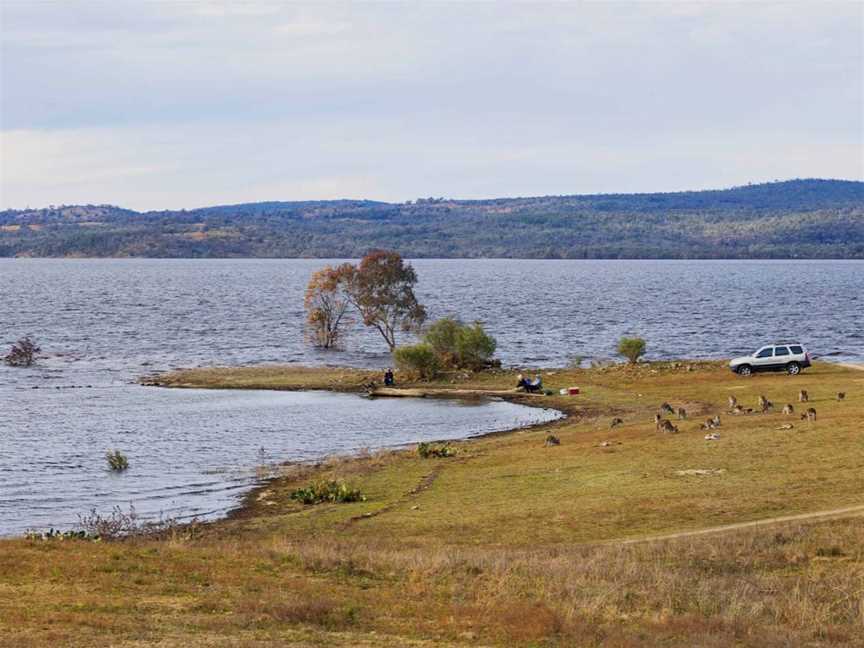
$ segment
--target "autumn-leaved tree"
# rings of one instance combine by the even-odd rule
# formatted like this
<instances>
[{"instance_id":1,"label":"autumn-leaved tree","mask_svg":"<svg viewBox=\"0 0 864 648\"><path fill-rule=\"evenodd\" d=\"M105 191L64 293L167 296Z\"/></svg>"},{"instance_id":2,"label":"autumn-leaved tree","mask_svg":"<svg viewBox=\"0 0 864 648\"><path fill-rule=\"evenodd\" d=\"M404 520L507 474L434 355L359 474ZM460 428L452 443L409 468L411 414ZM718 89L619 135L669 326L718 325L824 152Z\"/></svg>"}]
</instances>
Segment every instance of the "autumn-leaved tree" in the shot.
<instances>
[{"instance_id":1,"label":"autumn-leaved tree","mask_svg":"<svg viewBox=\"0 0 864 648\"><path fill-rule=\"evenodd\" d=\"M392 351L396 346L396 331L418 330L426 319L426 311L416 298L413 288L417 281L416 273L410 265L406 264L400 255L393 251L375 250L366 255L357 267L350 270L350 278L347 283L349 296L361 315L363 324L377 329Z\"/></svg>"},{"instance_id":2,"label":"autumn-leaved tree","mask_svg":"<svg viewBox=\"0 0 864 648\"><path fill-rule=\"evenodd\" d=\"M332 348L338 345L346 327L352 323L348 312L351 302L347 290L350 279L354 273L354 268L349 263L335 268L328 266L314 273L310 279L306 289L304 303L307 315L306 322L306 333L311 342L320 348Z\"/></svg>"}]
</instances>

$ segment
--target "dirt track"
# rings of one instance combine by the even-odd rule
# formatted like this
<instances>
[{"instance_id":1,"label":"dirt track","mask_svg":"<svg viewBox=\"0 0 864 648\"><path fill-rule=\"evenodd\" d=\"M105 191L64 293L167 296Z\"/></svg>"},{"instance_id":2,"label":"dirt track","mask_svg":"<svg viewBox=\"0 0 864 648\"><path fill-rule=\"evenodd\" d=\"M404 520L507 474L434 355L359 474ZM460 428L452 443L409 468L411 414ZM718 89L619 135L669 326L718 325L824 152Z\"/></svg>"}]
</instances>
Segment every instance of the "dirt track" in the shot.
<instances>
[{"instance_id":1,"label":"dirt track","mask_svg":"<svg viewBox=\"0 0 864 648\"><path fill-rule=\"evenodd\" d=\"M704 535L708 535L776 524L806 521L819 521L842 518L864 516L864 505L800 514L770 518L709 528L622 540L610 541L604 544L615 544L624 545L667 540Z\"/></svg>"}]
</instances>

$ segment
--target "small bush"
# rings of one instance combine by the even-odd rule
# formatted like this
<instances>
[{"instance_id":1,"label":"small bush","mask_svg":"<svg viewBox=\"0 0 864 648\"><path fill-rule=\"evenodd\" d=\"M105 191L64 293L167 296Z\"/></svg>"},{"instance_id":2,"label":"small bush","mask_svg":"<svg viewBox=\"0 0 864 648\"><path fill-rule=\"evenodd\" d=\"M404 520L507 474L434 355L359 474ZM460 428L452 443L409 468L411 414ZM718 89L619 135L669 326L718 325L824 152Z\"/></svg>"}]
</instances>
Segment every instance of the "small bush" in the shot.
<instances>
[{"instance_id":1,"label":"small bush","mask_svg":"<svg viewBox=\"0 0 864 648\"><path fill-rule=\"evenodd\" d=\"M359 489L352 488L343 482L331 480L315 482L292 492L289 497L306 505L328 502L335 503L344 503L366 501L366 498Z\"/></svg>"},{"instance_id":2,"label":"small bush","mask_svg":"<svg viewBox=\"0 0 864 648\"><path fill-rule=\"evenodd\" d=\"M454 318L448 318L439 319L429 327L424 336L424 342L430 346L441 364L448 367L474 369L482 369L490 363L496 349L497 343L495 339L486 333L481 323L476 322L472 325L466 325Z\"/></svg>"},{"instance_id":3,"label":"small bush","mask_svg":"<svg viewBox=\"0 0 864 648\"><path fill-rule=\"evenodd\" d=\"M115 450L107 452L105 456L110 470L114 472L122 472L128 469L129 465L128 460L120 451L115 449Z\"/></svg>"},{"instance_id":4,"label":"small bush","mask_svg":"<svg viewBox=\"0 0 864 648\"><path fill-rule=\"evenodd\" d=\"M474 369L480 369L486 366L493 356L497 346L496 340L485 332L484 328L478 321L470 326L463 326L459 332L456 349L459 366Z\"/></svg>"},{"instance_id":5,"label":"small bush","mask_svg":"<svg viewBox=\"0 0 864 648\"><path fill-rule=\"evenodd\" d=\"M431 346L425 343L402 346L395 349L393 353L394 361L398 369L408 373L417 375L422 379L430 380L436 377L440 370L440 365L439 360Z\"/></svg>"},{"instance_id":6,"label":"small bush","mask_svg":"<svg viewBox=\"0 0 864 648\"><path fill-rule=\"evenodd\" d=\"M3 361L10 366L19 367L28 367L34 364L36 354L41 350L29 336L25 336L12 346L8 354L3 357Z\"/></svg>"},{"instance_id":7,"label":"small bush","mask_svg":"<svg viewBox=\"0 0 864 648\"><path fill-rule=\"evenodd\" d=\"M447 317L438 320L430 325L426 331L423 337L424 342L431 347L434 353L445 366L453 366L457 363L456 352L458 335L462 324L455 318Z\"/></svg>"},{"instance_id":8,"label":"small bush","mask_svg":"<svg viewBox=\"0 0 864 648\"><path fill-rule=\"evenodd\" d=\"M447 443L440 445L423 442L417 445L417 454L422 458L444 458L453 456L457 453L457 449Z\"/></svg>"},{"instance_id":9,"label":"small bush","mask_svg":"<svg viewBox=\"0 0 864 648\"><path fill-rule=\"evenodd\" d=\"M618 344L617 350L619 354L627 358L630 363L636 363L641 356L644 355L646 347L646 343L644 339L637 337L632 338L622 337Z\"/></svg>"}]
</instances>

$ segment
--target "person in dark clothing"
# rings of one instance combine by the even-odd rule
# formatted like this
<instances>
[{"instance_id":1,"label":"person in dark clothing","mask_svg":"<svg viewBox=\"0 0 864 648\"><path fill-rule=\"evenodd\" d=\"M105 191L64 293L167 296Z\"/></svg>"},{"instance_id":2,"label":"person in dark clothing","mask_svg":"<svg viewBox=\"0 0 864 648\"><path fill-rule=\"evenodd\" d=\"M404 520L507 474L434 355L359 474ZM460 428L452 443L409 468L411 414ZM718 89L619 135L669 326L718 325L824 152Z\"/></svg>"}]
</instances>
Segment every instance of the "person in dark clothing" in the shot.
<instances>
[{"instance_id":1,"label":"person in dark clothing","mask_svg":"<svg viewBox=\"0 0 864 648\"><path fill-rule=\"evenodd\" d=\"M526 392L531 393L540 392L542 389L542 380L538 373L533 381L524 377L520 374L518 377L517 389L522 389Z\"/></svg>"},{"instance_id":2,"label":"person in dark clothing","mask_svg":"<svg viewBox=\"0 0 864 648\"><path fill-rule=\"evenodd\" d=\"M394 385L395 383L394 375L392 369L388 368L384 375L384 385L390 387Z\"/></svg>"}]
</instances>

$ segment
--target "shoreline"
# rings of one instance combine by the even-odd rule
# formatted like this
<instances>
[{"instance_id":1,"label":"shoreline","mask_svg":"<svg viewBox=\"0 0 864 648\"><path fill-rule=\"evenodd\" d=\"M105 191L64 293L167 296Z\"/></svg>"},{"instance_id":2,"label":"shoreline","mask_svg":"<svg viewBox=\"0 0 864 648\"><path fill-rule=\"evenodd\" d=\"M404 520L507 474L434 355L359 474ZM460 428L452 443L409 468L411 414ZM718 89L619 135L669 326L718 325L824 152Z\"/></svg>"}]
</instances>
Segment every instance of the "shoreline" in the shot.
<instances>
[{"instance_id":1,"label":"shoreline","mask_svg":"<svg viewBox=\"0 0 864 648\"><path fill-rule=\"evenodd\" d=\"M368 381L378 378L379 371L341 367L296 367L280 366L190 369L141 378L141 385L177 389L203 388L210 389L280 391L328 391L361 395L365 392ZM404 390L404 394L381 396L385 397L474 399L495 398L527 407L556 410L560 415L556 420L455 439L431 441L435 443L447 442L469 447L483 440L510 437L542 428L548 431L579 423L602 414L587 407L579 396L549 396L497 389L486 390L491 396L483 396L483 390L460 388L458 380L447 385L438 381L420 382L408 380L392 391ZM577 369L551 368L540 372L545 377L576 374L580 375L617 373L636 374L689 371L694 368L708 368L730 374L725 361L671 360L639 363L635 366L622 363L606 367ZM218 529L219 525L250 519L262 514L262 496L273 488L274 484L299 484L298 474L282 474L269 477L256 484L242 497L237 505L218 518L202 523ZM309 479L332 463L347 464L365 459L360 453L339 453L306 462L288 460L275 464L278 470L297 468L296 472ZM515 376L524 368L510 368L468 375L466 380L470 383L490 377L515 381ZM287 381L274 383L254 379L242 384L235 384L231 375L287 374ZM382 447L372 453L393 458L407 455L414 443ZM817 361L829 366L864 371L864 364ZM757 376L767 377L779 374L766 373ZM223 376L214 382L214 373Z\"/></svg>"},{"instance_id":2,"label":"shoreline","mask_svg":"<svg viewBox=\"0 0 864 648\"><path fill-rule=\"evenodd\" d=\"M320 378L332 379L334 373L365 382L378 377L381 371L341 367L311 367L269 366L262 367L249 366L230 368L208 368L179 370L141 377L138 382L143 386L170 389L254 390L267 391L326 391L363 396L367 391L363 383L344 382L321 387ZM531 394L515 390L465 390L443 387L430 389L430 382L407 382L408 387L398 387L392 391L404 389L406 394L367 395L371 398L426 398L464 400L501 400L532 409L549 409L559 414L554 420L541 422L456 438L427 441L435 444L450 443L464 445L488 439L504 437L541 428L555 429L579 419L584 412L575 402L568 404L544 405L537 400L549 399L541 394ZM197 374L218 371L253 372L257 369L268 371L287 369L293 372L300 371L309 381L301 380L275 386L253 382L247 385L205 384L184 381L183 376L190 372ZM277 482L296 481L296 477L282 474L268 477L258 481L240 499L238 503L217 518L198 523L213 527L254 517L261 512L259 504L263 495ZM276 470L296 468L298 472L317 471L331 462L347 463L363 459L362 450L348 453L336 453L305 461L287 460L273 464ZM409 452L419 441L393 446L382 446L371 454L397 456ZM515 376L521 369L498 369L488 373ZM548 370L554 375L565 370L558 368ZM419 394L423 390L434 394Z\"/></svg>"}]
</instances>

